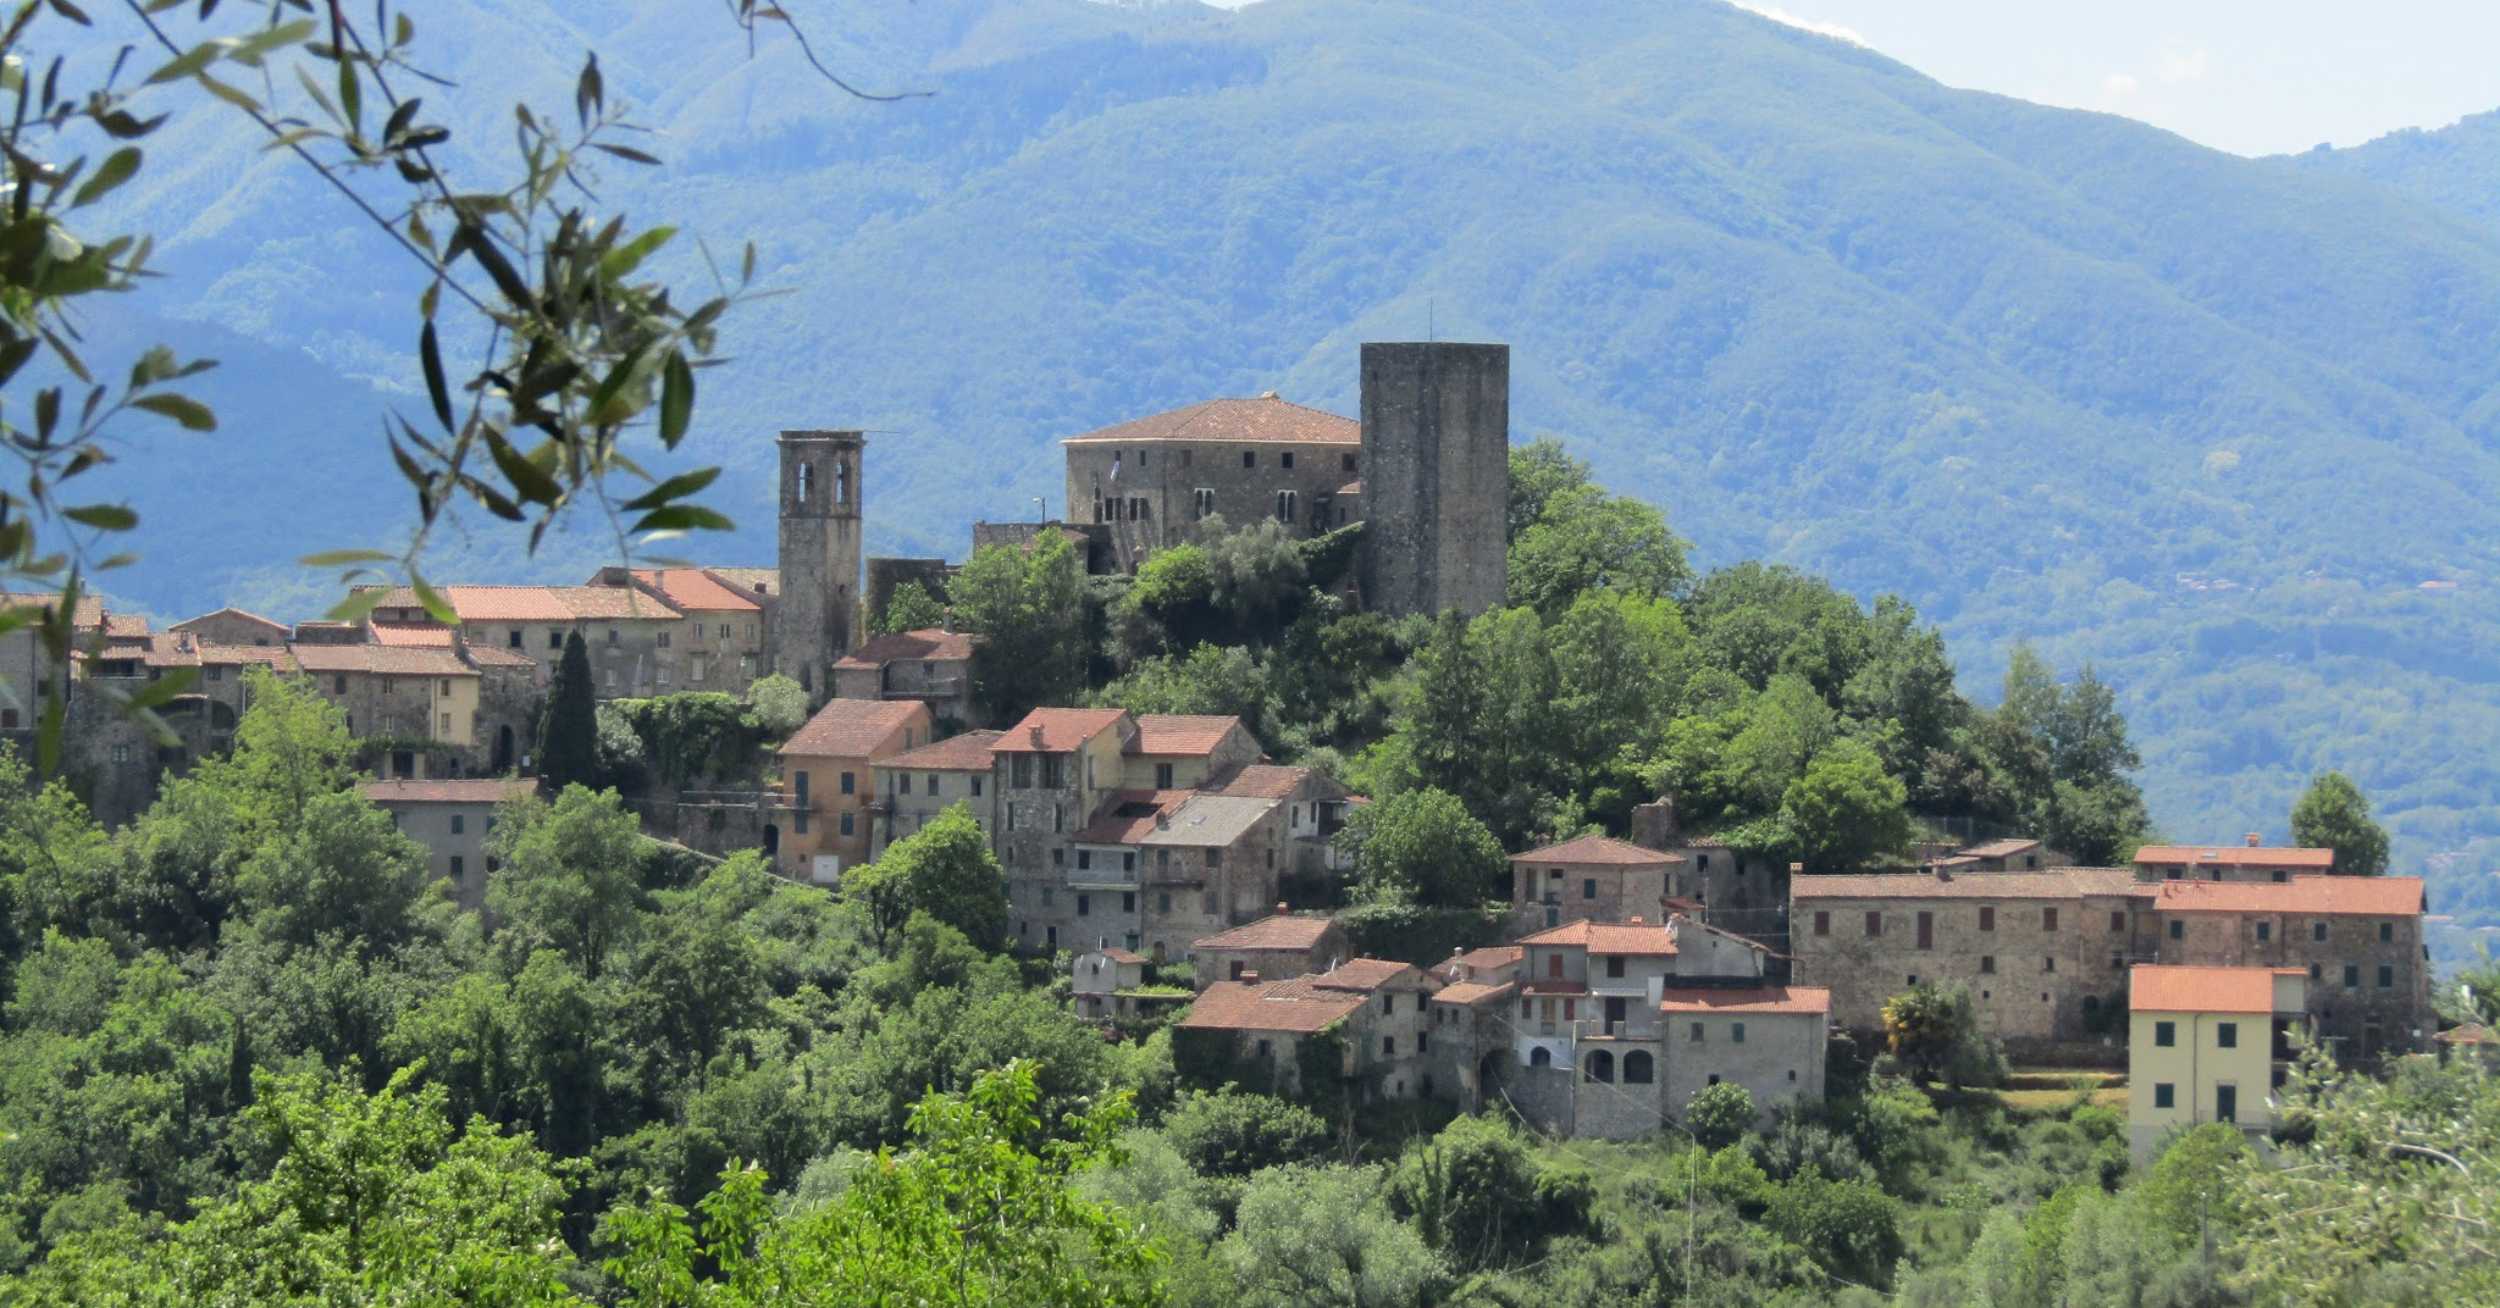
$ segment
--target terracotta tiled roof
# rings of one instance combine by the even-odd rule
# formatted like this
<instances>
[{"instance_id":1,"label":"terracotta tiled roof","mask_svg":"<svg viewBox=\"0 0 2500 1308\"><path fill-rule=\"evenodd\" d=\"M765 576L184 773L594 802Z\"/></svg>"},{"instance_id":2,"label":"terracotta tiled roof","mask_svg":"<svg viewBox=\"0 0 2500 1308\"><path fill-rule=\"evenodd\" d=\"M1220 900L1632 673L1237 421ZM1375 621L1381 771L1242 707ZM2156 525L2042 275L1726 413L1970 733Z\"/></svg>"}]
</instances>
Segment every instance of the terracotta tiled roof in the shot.
<instances>
[{"instance_id":1,"label":"terracotta tiled roof","mask_svg":"<svg viewBox=\"0 0 2500 1308\"><path fill-rule=\"evenodd\" d=\"M1583 982L1552 978L1525 979L1521 984L1524 992L1530 994L1578 995L1587 993L1587 985Z\"/></svg>"},{"instance_id":2,"label":"terracotta tiled roof","mask_svg":"<svg viewBox=\"0 0 2500 1308\"><path fill-rule=\"evenodd\" d=\"M837 667L860 668L880 668L889 662L918 660L931 661L967 661L972 655L978 638L970 633L952 632L941 629L920 629L872 637L836 663Z\"/></svg>"},{"instance_id":3,"label":"terracotta tiled roof","mask_svg":"<svg viewBox=\"0 0 2500 1308\"><path fill-rule=\"evenodd\" d=\"M572 586L549 588L576 620L628 620L675 621L684 615L661 598L633 588L621 586ZM463 607L463 621L471 620Z\"/></svg>"},{"instance_id":4,"label":"terracotta tiled roof","mask_svg":"<svg viewBox=\"0 0 2500 1308\"><path fill-rule=\"evenodd\" d=\"M896 770L989 771L993 763L991 747L1002 733L988 730L966 731L941 741L919 747L880 761L876 766Z\"/></svg>"},{"instance_id":5,"label":"terracotta tiled roof","mask_svg":"<svg viewBox=\"0 0 2500 1308\"><path fill-rule=\"evenodd\" d=\"M1830 989L1821 987L1769 986L1745 988L1686 988L1664 990L1659 1008L1662 1013L1697 1014L1827 1014L1830 1010Z\"/></svg>"},{"instance_id":6,"label":"terracotta tiled roof","mask_svg":"<svg viewBox=\"0 0 2500 1308\"><path fill-rule=\"evenodd\" d=\"M2138 965L2129 969L2129 999L2131 1012L2202 1012L2268 1014L2275 1012L2274 985L2277 976L2306 977L2300 969L2249 967Z\"/></svg>"},{"instance_id":7,"label":"terracotta tiled roof","mask_svg":"<svg viewBox=\"0 0 2500 1308\"><path fill-rule=\"evenodd\" d=\"M1259 397L1215 399L1107 427L1065 440L1063 444L1127 444L1167 441L1360 445L1360 424L1354 420L1282 400L1271 394Z\"/></svg>"},{"instance_id":8,"label":"terracotta tiled roof","mask_svg":"<svg viewBox=\"0 0 2500 1308\"><path fill-rule=\"evenodd\" d=\"M2414 877L2297 875L2285 882L2164 881L2153 884L2157 912L2241 912L2313 915L2409 916L2423 912L2424 881Z\"/></svg>"},{"instance_id":9,"label":"terracotta tiled roof","mask_svg":"<svg viewBox=\"0 0 2500 1308\"><path fill-rule=\"evenodd\" d=\"M1518 944L1544 946L1579 946L1593 954L1664 956L1677 954L1674 932L1662 923L1605 923L1583 920L1543 930L1521 938Z\"/></svg>"},{"instance_id":10,"label":"terracotta tiled roof","mask_svg":"<svg viewBox=\"0 0 2500 1308\"><path fill-rule=\"evenodd\" d=\"M2040 840L2025 838L2005 838L1968 846L1957 852L1962 855L1983 858L2002 858L2036 850L2042 846Z\"/></svg>"},{"instance_id":11,"label":"terracotta tiled roof","mask_svg":"<svg viewBox=\"0 0 2500 1308\"><path fill-rule=\"evenodd\" d=\"M497 804L507 800L536 793L537 785L534 781L516 778L488 778L481 779L398 780L362 782L360 788L365 796L377 804L414 803Z\"/></svg>"},{"instance_id":12,"label":"terracotta tiled roof","mask_svg":"<svg viewBox=\"0 0 2500 1308\"><path fill-rule=\"evenodd\" d=\"M409 648L364 644L330 644L299 642L288 647L298 665L308 673L370 673L395 676L431 676L438 677L476 676L477 672L448 649Z\"/></svg>"},{"instance_id":13,"label":"terracotta tiled roof","mask_svg":"<svg viewBox=\"0 0 2500 1308\"><path fill-rule=\"evenodd\" d=\"M1518 991L1515 983L1507 981L1493 984L1474 982L1455 982L1447 985L1432 997L1432 1002L1470 1007L1506 999Z\"/></svg>"},{"instance_id":14,"label":"terracotta tiled roof","mask_svg":"<svg viewBox=\"0 0 2500 1308\"><path fill-rule=\"evenodd\" d=\"M1961 872L1942 877L1926 872L1832 875L1802 875L1792 879L1791 894L1795 900L1836 899L1982 899L2071 898L2083 895L2119 895L2148 893L2151 888L2138 882L2131 868L2057 868L2037 871L2005 872Z\"/></svg>"},{"instance_id":15,"label":"terracotta tiled roof","mask_svg":"<svg viewBox=\"0 0 2500 1308\"><path fill-rule=\"evenodd\" d=\"M202 642L195 647L198 660L205 665L238 666L257 664L285 671L292 671L297 664L283 646L231 645Z\"/></svg>"},{"instance_id":16,"label":"terracotta tiled roof","mask_svg":"<svg viewBox=\"0 0 2500 1308\"><path fill-rule=\"evenodd\" d=\"M1098 951L1105 957L1115 963L1127 965L1147 963L1147 958L1121 947L1111 946Z\"/></svg>"},{"instance_id":17,"label":"terracotta tiled roof","mask_svg":"<svg viewBox=\"0 0 2500 1308\"><path fill-rule=\"evenodd\" d=\"M478 585L456 584L437 588L462 623L497 622L567 623L584 620L674 620L682 616L658 597L622 586ZM376 610L422 610L422 604L412 589L396 586L385 593Z\"/></svg>"},{"instance_id":18,"label":"terracotta tiled roof","mask_svg":"<svg viewBox=\"0 0 2500 1308\"><path fill-rule=\"evenodd\" d=\"M1678 856L1601 835L1586 835L1568 841L1509 856L1512 862L1519 862L1634 866L1663 865L1680 860Z\"/></svg>"},{"instance_id":19,"label":"terracotta tiled roof","mask_svg":"<svg viewBox=\"0 0 2500 1308\"><path fill-rule=\"evenodd\" d=\"M927 707L916 700L895 701L832 699L821 708L776 752L785 757L866 758L914 721L928 721Z\"/></svg>"},{"instance_id":20,"label":"terracotta tiled roof","mask_svg":"<svg viewBox=\"0 0 2500 1308\"><path fill-rule=\"evenodd\" d=\"M1115 728L1127 715L1123 709L1102 709L1043 707L1032 710L993 744L993 750L1000 753L1073 751L1102 731ZM1037 741L1033 734L1038 726L1040 734Z\"/></svg>"},{"instance_id":21,"label":"terracotta tiled roof","mask_svg":"<svg viewBox=\"0 0 2500 1308\"><path fill-rule=\"evenodd\" d=\"M1518 965L1524 957L1524 949L1514 944L1478 948L1452 957L1432 967L1431 974L1445 980L1456 977L1462 967L1471 975L1480 976L1487 972Z\"/></svg>"},{"instance_id":22,"label":"terracotta tiled roof","mask_svg":"<svg viewBox=\"0 0 2500 1308\"><path fill-rule=\"evenodd\" d=\"M150 634L150 624L146 615L106 613L103 620L103 629L107 639L135 639ZM279 628L280 633L284 633L284 628Z\"/></svg>"},{"instance_id":23,"label":"terracotta tiled roof","mask_svg":"<svg viewBox=\"0 0 2500 1308\"><path fill-rule=\"evenodd\" d=\"M1303 767L1271 764L1251 764L1236 770L1216 784L1205 788L1209 793L1231 796L1282 800L1292 795L1311 774L1311 770Z\"/></svg>"},{"instance_id":24,"label":"terracotta tiled roof","mask_svg":"<svg viewBox=\"0 0 2500 1308\"><path fill-rule=\"evenodd\" d=\"M2295 847L2253 847L2245 845L2218 844L2209 846L2146 846L2138 850L2134 860L2138 865L2161 866L2199 865L2313 868L2322 871L2332 866L2334 852L2330 849Z\"/></svg>"},{"instance_id":25,"label":"terracotta tiled roof","mask_svg":"<svg viewBox=\"0 0 2500 1308\"><path fill-rule=\"evenodd\" d=\"M1355 958L1344 961L1325 973L1310 974L1297 979L1324 990L1372 992L1391 982L1404 977L1421 975L1411 964L1374 958Z\"/></svg>"},{"instance_id":26,"label":"terracotta tiled roof","mask_svg":"<svg viewBox=\"0 0 2500 1308\"><path fill-rule=\"evenodd\" d=\"M90 591L81 594L72 615L73 629L90 630L104 626L107 617L101 600ZM48 607L58 604L60 592L0 592L0 610L28 607Z\"/></svg>"},{"instance_id":27,"label":"terracotta tiled roof","mask_svg":"<svg viewBox=\"0 0 2500 1308\"><path fill-rule=\"evenodd\" d=\"M782 593L778 570L772 568L711 567L703 570L742 595L752 596L777 597Z\"/></svg>"},{"instance_id":28,"label":"terracotta tiled roof","mask_svg":"<svg viewBox=\"0 0 2500 1308\"><path fill-rule=\"evenodd\" d=\"M1343 991L1313 991L1307 986L1295 986L1292 981L1249 983L1227 981L1216 983L1198 996L1187 1015L1178 1024L1181 1028L1262 1031L1304 1034L1318 1031L1357 1012L1369 999L1362 993Z\"/></svg>"},{"instance_id":29,"label":"terracotta tiled roof","mask_svg":"<svg viewBox=\"0 0 2500 1308\"><path fill-rule=\"evenodd\" d=\"M368 627L374 643L388 646L448 648L452 647L454 631L450 628L431 624L412 624L375 622Z\"/></svg>"},{"instance_id":30,"label":"terracotta tiled roof","mask_svg":"<svg viewBox=\"0 0 2500 1308\"><path fill-rule=\"evenodd\" d=\"M497 646L481 644L465 647L471 661L480 667L535 668L537 663L527 655Z\"/></svg>"},{"instance_id":31,"label":"terracotta tiled roof","mask_svg":"<svg viewBox=\"0 0 2500 1308\"><path fill-rule=\"evenodd\" d=\"M1089 823L1071 838L1076 844L1137 844L1156 830L1158 818L1167 819L1195 793L1187 790L1160 791L1123 791L1112 794L1105 808Z\"/></svg>"},{"instance_id":32,"label":"terracotta tiled roof","mask_svg":"<svg viewBox=\"0 0 2500 1308\"><path fill-rule=\"evenodd\" d=\"M289 634L289 628L284 624L260 615L232 606L228 606L172 624L170 630L185 631L217 619L237 620L268 629L274 635L282 639Z\"/></svg>"},{"instance_id":33,"label":"terracotta tiled roof","mask_svg":"<svg viewBox=\"0 0 2500 1308\"><path fill-rule=\"evenodd\" d=\"M1233 716L1144 714L1137 717L1137 733L1127 752L1140 755L1202 757L1213 752L1232 731L1241 727L1240 718Z\"/></svg>"},{"instance_id":34,"label":"terracotta tiled roof","mask_svg":"<svg viewBox=\"0 0 2500 1308\"><path fill-rule=\"evenodd\" d=\"M1360 479L1343 484L1338 489L1337 494L1344 496L1359 496L1363 491L1363 483Z\"/></svg>"},{"instance_id":35,"label":"terracotta tiled roof","mask_svg":"<svg viewBox=\"0 0 2500 1308\"><path fill-rule=\"evenodd\" d=\"M684 612L760 612L760 607L749 595L744 595L702 569L687 568L637 569L633 575L640 582L655 589L675 608Z\"/></svg>"},{"instance_id":36,"label":"terracotta tiled roof","mask_svg":"<svg viewBox=\"0 0 2500 1308\"><path fill-rule=\"evenodd\" d=\"M2436 1034L2433 1038L2437 1042L2450 1045L2485 1046L2500 1044L2500 1036L2496 1036L2489 1028L2479 1023L2469 1023Z\"/></svg>"},{"instance_id":37,"label":"terracotta tiled roof","mask_svg":"<svg viewBox=\"0 0 2500 1308\"><path fill-rule=\"evenodd\" d=\"M1329 917L1277 914L1193 941L1193 950L1231 951L1307 951L1317 946L1333 924Z\"/></svg>"}]
</instances>

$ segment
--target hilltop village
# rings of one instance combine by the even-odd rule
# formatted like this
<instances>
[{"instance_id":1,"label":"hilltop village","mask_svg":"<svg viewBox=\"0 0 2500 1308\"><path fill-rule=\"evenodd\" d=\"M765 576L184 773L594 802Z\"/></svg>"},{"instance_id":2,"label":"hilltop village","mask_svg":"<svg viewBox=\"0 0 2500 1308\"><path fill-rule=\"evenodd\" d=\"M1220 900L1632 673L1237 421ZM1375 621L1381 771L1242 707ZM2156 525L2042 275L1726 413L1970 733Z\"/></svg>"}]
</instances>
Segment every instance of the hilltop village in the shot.
<instances>
[{"instance_id":1,"label":"hilltop village","mask_svg":"<svg viewBox=\"0 0 2500 1308\"><path fill-rule=\"evenodd\" d=\"M981 659L1000 633L963 628L946 598L962 569L941 559L864 557L868 440L855 430L780 433L778 556L772 567L608 567L574 585L446 584L447 624L407 588L368 591L359 621L283 621L227 607L164 627L85 603L71 685L143 686L181 668L194 680L160 710L173 744L90 696L71 698L62 770L107 827L132 821L175 775L232 749L255 669L300 679L342 715L370 778L363 785L470 910L487 904L498 812L540 790L551 689L578 656L595 699L615 705L746 695L771 678L796 687L805 721L766 745L759 770L658 763L632 800L647 838L707 860L757 850L779 877L834 893L953 812L976 824L1004 886L1006 943L1059 969L1076 1013L1126 1037L1168 1025L1177 1058L1291 1098L1355 1089L1361 1099L1503 1107L1553 1135L1628 1139L1676 1129L1711 1086L1741 1086L1757 1119L1824 1095L1840 1069L1901 1038L1904 995L1957 994L1979 1032L2025 1063L2126 1072L2131 1140L2141 1158L2179 1127L2224 1121L2260 1137L2300 1032L2357 1066L2433 1046L2420 879L2339 871L2329 848L2266 848L2256 836L2201 845L2140 845L2107 866L2083 866L2040 833L1911 840L1847 867L1819 866L1681 826L1673 798L1647 795L1552 841L1519 841L1490 900L1394 938L1348 924L1358 858L1345 835L1370 802L1323 765L1282 762L1241 715L1140 711L1118 702L1036 703L1002 715ZM1311 584L1346 611L1419 622L1479 616L1506 602L1513 511L1506 346L1365 344L1357 420L1264 396L1209 401L1066 439L1066 515L1051 521L975 524L973 550L1071 551L1087 576L1142 583L1179 547L1252 524L1312 559ZM28 687L52 678L38 642L22 631L0 640L0 675ZM32 724L0 709L0 730L22 737Z\"/></svg>"}]
</instances>

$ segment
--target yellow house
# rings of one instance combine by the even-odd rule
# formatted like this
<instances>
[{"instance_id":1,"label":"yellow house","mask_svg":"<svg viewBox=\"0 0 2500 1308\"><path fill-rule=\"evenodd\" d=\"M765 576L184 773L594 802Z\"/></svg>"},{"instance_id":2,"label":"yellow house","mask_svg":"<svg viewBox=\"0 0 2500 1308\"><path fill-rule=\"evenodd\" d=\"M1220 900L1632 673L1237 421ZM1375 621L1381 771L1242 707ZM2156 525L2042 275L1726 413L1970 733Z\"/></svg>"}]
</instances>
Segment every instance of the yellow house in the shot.
<instances>
[{"instance_id":1,"label":"yellow house","mask_svg":"<svg viewBox=\"0 0 2500 1308\"><path fill-rule=\"evenodd\" d=\"M2130 1136L2136 1162L2148 1161L2171 1132L2208 1122L2232 1122L2254 1137L2271 1128L2271 1096L2289 1053L2285 1039L2292 1024L2304 1019L2306 975L2296 968L2144 966L2130 968Z\"/></svg>"}]
</instances>

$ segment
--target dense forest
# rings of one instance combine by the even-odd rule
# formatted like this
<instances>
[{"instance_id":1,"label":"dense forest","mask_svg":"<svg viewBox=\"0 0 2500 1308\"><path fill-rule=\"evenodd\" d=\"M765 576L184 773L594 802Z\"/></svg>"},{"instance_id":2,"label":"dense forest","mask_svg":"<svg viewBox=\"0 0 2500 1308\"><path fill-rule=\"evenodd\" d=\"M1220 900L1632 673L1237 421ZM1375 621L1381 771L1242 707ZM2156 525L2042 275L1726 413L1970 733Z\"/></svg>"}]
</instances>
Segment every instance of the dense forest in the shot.
<instances>
[{"instance_id":1,"label":"dense forest","mask_svg":"<svg viewBox=\"0 0 2500 1308\"><path fill-rule=\"evenodd\" d=\"M1071 1016L1064 960L1006 957L1002 875L976 823L958 809L828 890L777 879L754 852L716 861L646 840L618 795L577 785L500 811L484 916L458 912L410 839L355 789L355 746L337 710L303 686L260 674L230 757L202 760L128 828L102 832L67 790L7 761L0 784L0 1305L616 1304L637 1307L893 1303L1257 1305L2358 1303L2500 1292L2488 1248L2500 1096L2478 1063L2405 1062L2388 1083L2345 1078L2313 1054L2286 1095L2291 1167L2259 1161L2228 1127L2189 1133L2148 1169L2129 1171L2122 1118L2092 1081L1982 1090L1948 1057L1836 1045L1830 1102L1783 1112L1765 1129L1728 1085L1697 1094L1668 1137L1624 1144L1542 1141L1505 1119L1367 1102L1360 1085L1328 1084L1286 1103L1194 1063L1154 1021L1107 1033ZM1085 582L1062 548L983 552L946 598L974 617L1007 611L979 680L996 705L1089 692L1151 709L1242 712L1284 752L1365 780L1380 796L1357 827L1357 900L1394 907L1483 901L1507 840L1613 822L1627 800L1663 789L1712 826L1837 865L1892 851L1931 813L2059 826L2064 839L2127 843L2143 825L2109 688L2027 667L1993 711L1961 698L1935 632L1895 601L1865 609L1801 574L1749 566L1697 577L1654 509L1598 491L1560 448L1521 450L1512 525L1514 605L1468 622L1380 623L1330 598L1348 543L1236 531L1164 553L1131 584Z\"/></svg>"}]
</instances>

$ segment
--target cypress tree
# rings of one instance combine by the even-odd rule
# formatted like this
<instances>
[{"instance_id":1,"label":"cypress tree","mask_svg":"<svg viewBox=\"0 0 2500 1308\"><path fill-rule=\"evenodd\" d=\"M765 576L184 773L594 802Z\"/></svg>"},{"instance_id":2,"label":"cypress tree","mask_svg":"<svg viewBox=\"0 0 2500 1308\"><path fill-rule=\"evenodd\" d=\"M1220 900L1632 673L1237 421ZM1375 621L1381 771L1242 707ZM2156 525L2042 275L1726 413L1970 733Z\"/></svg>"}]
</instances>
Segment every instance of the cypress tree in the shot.
<instances>
[{"instance_id":1,"label":"cypress tree","mask_svg":"<svg viewBox=\"0 0 2500 1308\"><path fill-rule=\"evenodd\" d=\"M595 787L598 774L596 708L586 646L579 631L569 634L552 686L540 733L538 771L550 792L576 782Z\"/></svg>"}]
</instances>

